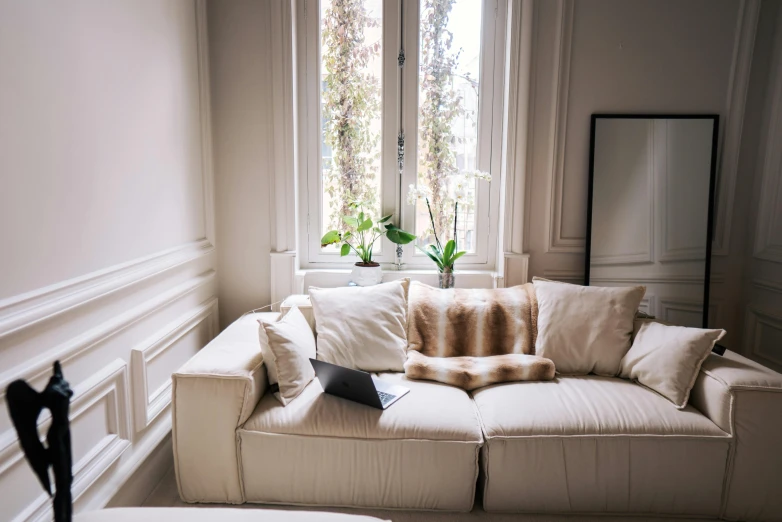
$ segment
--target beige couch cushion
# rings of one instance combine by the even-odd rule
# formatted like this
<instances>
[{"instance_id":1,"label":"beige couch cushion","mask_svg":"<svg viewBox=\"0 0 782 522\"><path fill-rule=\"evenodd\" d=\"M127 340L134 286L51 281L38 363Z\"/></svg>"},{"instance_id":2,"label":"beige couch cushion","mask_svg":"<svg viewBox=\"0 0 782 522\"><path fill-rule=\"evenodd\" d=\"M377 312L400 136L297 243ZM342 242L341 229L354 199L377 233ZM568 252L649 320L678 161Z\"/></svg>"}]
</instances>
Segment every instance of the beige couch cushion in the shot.
<instances>
[{"instance_id":1,"label":"beige couch cushion","mask_svg":"<svg viewBox=\"0 0 782 522\"><path fill-rule=\"evenodd\" d=\"M679 410L664 398L638 384L623 379L594 376L562 377L554 381L527 383L483 388L473 393L487 436L588 435L679 435L724 437L728 435L692 406Z\"/></svg>"},{"instance_id":2,"label":"beige couch cushion","mask_svg":"<svg viewBox=\"0 0 782 522\"><path fill-rule=\"evenodd\" d=\"M646 320L636 320L634 328L634 337L632 346L621 362L620 374L622 378L631 379L655 391L668 399L679 408L686 406L691 391L703 362L714 346L725 334L724 330L692 328L662 324Z\"/></svg>"},{"instance_id":3,"label":"beige couch cushion","mask_svg":"<svg viewBox=\"0 0 782 522\"><path fill-rule=\"evenodd\" d=\"M646 290L644 286L615 288L601 287L588 287L533 278L538 305L537 334L534 354L553 360L559 375L585 375L591 373L612 377L618 375L621 360L630 348L635 314Z\"/></svg>"},{"instance_id":4,"label":"beige couch cushion","mask_svg":"<svg viewBox=\"0 0 782 522\"><path fill-rule=\"evenodd\" d=\"M309 288L315 319L317 338L317 359L341 366L372 372L381 371L403 371L407 346L407 305L410 280L408 278L368 287Z\"/></svg>"},{"instance_id":5,"label":"beige couch cushion","mask_svg":"<svg viewBox=\"0 0 782 522\"><path fill-rule=\"evenodd\" d=\"M277 390L273 394L284 406L296 398L301 392L316 376L310 360L316 358L316 344L314 335L306 319L295 305L287 314L275 322L267 322L259 321L259 330L260 348L262 352L270 386L277 383Z\"/></svg>"},{"instance_id":6,"label":"beige couch cushion","mask_svg":"<svg viewBox=\"0 0 782 522\"><path fill-rule=\"evenodd\" d=\"M399 374L380 374L379 379L409 387L412 391L386 410L379 410L325 394L316 378L295 401L284 407L271 397L265 397L238 433L242 480L247 501L254 502L302 505L379 507L387 508L468 511L472 509L478 470L478 455L482 442L481 429L473 403L465 391L438 383L409 381Z\"/></svg>"},{"instance_id":7,"label":"beige couch cushion","mask_svg":"<svg viewBox=\"0 0 782 522\"><path fill-rule=\"evenodd\" d=\"M621 379L591 376L561 378L555 381L501 384L472 392L482 420L486 442L483 449L484 483L484 508L488 511L587 513L687 514L718 516L730 437L691 406L679 410L664 398L641 386Z\"/></svg>"},{"instance_id":8,"label":"beige couch cushion","mask_svg":"<svg viewBox=\"0 0 782 522\"><path fill-rule=\"evenodd\" d=\"M317 378L309 384L297 399L284 408L268 396L264 397L243 427L247 431L308 436L366 439L418 439L478 442L482 440L480 425L470 397L462 390L443 384L408 380L400 373L383 373L376 376L383 381L410 388L410 392L386 410L380 410L324 393Z\"/></svg>"}]
</instances>

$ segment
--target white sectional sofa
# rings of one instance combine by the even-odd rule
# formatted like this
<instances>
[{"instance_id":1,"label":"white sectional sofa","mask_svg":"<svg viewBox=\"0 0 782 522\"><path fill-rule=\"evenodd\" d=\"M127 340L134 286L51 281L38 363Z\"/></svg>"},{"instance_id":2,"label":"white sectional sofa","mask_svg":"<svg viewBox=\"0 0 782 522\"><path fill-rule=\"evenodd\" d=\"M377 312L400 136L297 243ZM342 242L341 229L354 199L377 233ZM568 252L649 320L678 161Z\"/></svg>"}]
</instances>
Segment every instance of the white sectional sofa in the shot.
<instances>
[{"instance_id":1,"label":"white sectional sofa","mask_svg":"<svg viewBox=\"0 0 782 522\"><path fill-rule=\"evenodd\" d=\"M655 392L627 380L593 376L559 378L553 381L498 384L469 393L444 384L407 380L403 374L381 373L380 379L403 383L412 391L385 412L323 394L317 379L285 408L267 390L267 379L258 344L258 318L273 319L276 314L253 314L236 321L173 376L173 439L179 494L186 502L287 504L319 506L357 506L402 509L468 511L474 504L476 487L481 487L484 510L502 512L640 514L713 516L733 520L782 520L782 376L734 353L708 356L686 408L679 410Z\"/></svg>"}]
</instances>

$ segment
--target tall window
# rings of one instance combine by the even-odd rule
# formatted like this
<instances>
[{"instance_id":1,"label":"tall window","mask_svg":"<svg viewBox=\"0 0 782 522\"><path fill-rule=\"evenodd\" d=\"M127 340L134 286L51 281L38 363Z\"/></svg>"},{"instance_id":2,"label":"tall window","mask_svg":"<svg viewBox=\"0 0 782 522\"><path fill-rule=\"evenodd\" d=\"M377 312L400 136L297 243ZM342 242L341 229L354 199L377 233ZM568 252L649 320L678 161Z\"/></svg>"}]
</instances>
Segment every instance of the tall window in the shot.
<instances>
[{"instance_id":1,"label":"tall window","mask_svg":"<svg viewBox=\"0 0 782 522\"><path fill-rule=\"evenodd\" d=\"M322 121L321 141L322 197L321 234L332 229L346 230L342 217L351 213L350 203L361 203L369 215L378 216L380 212L381 107L382 57L382 0L322 0L320 7L320 46L321 50L320 69L321 75L320 106Z\"/></svg>"},{"instance_id":2,"label":"tall window","mask_svg":"<svg viewBox=\"0 0 782 522\"><path fill-rule=\"evenodd\" d=\"M349 264L334 247L321 247L319 239L329 229L348 229L341 216L352 214L351 204L359 204L366 214L376 217L393 214L392 222L418 236L418 245L427 246L436 233L442 242L455 237L460 249L469 252L459 261L463 268L493 268L499 183L476 182L475 171L492 172L499 164L499 130L503 66L498 65L496 35L504 36L504 13L498 0L304 0L298 3L297 52L299 77L300 149L303 262L311 267ZM377 261L388 263L402 261L409 268L433 268L430 261L408 244L400 260L394 244L386 243L375 248ZM428 192L434 227L426 203L406 204L410 185ZM399 149L405 151L400 169Z\"/></svg>"},{"instance_id":3,"label":"tall window","mask_svg":"<svg viewBox=\"0 0 782 522\"><path fill-rule=\"evenodd\" d=\"M476 170L480 74L482 2L478 0L421 0L420 7L418 94L418 155L417 184L428 192L436 230L432 228L426 204L419 200L416 215L416 234L426 242L436 231L442 242L452 239L455 231L459 248L475 253L475 216L474 211L475 179L467 180L459 173ZM453 195L457 183L462 183L467 194L461 209L456 208L459 215L454 229L455 208Z\"/></svg>"}]
</instances>

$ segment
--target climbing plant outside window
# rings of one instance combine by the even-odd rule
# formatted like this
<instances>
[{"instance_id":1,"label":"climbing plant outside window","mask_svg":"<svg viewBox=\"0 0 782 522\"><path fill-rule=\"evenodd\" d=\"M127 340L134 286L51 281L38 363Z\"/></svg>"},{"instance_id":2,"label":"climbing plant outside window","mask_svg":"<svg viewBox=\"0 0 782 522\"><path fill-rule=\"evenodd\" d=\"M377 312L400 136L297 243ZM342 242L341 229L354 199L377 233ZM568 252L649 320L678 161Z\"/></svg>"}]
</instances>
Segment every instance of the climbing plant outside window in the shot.
<instances>
[{"instance_id":1,"label":"climbing plant outside window","mask_svg":"<svg viewBox=\"0 0 782 522\"><path fill-rule=\"evenodd\" d=\"M497 63L496 51L504 42L495 42L498 27L505 23L505 10L499 0L303 0L297 4L298 110L301 114L298 144L302 148L299 164L302 213L302 261L307 267L348 265L333 247L321 247L318 240L326 230L346 228L343 216L350 213L350 204L360 202L367 213L376 217L392 214L395 224L418 235L418 243L426 246L436 231L442 241L455 237L461 248L469 253L460 260L463 266L490 268L495 259L491 251L496 242L498 194L497 183L477 183L471 172L497 170L499 156L498 109L501 105L502 64ZM404 263L408 268L429 267L429 262L410 245L403 250L386 241L374 258L385 263ZM435 219L434 231L425 205L409 206L404 203L410 185L428 192ZM458 221L454 229L454 186L459 192Z\"/></svg>"}]
</instances>

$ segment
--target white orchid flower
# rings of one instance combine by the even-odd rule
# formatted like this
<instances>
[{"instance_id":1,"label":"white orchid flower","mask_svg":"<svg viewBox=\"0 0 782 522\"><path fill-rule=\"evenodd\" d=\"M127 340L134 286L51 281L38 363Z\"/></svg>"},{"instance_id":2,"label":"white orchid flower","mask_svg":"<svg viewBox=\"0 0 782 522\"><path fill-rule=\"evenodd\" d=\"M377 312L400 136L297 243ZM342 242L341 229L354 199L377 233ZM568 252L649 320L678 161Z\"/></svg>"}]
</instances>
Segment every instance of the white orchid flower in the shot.
<instances>
[{"instance_id":1,"label":"white orchid flower","mask_svg":"<svg viewBox=\"0 0 782 522\"><path fill-rule=\"evenodd\" d=\"M472 170L468 171L463 171L462 174L466 180L470 180L475 179L482 180L490 182L491 180L491 175L490 173L478 170Z\"/></svg>"},{"instance_id":2,"label":"white orchid flower","mask_svg":"<svg viewBox=\"0 0 782 522\"><path fill-rule=\"evenodd\" d=\"M415 205L419 199L429 198L429 191L424 187L418 187L414 184L410 184L407 197L407 203L410 205Z\"/></svg>"}]
</instances>

